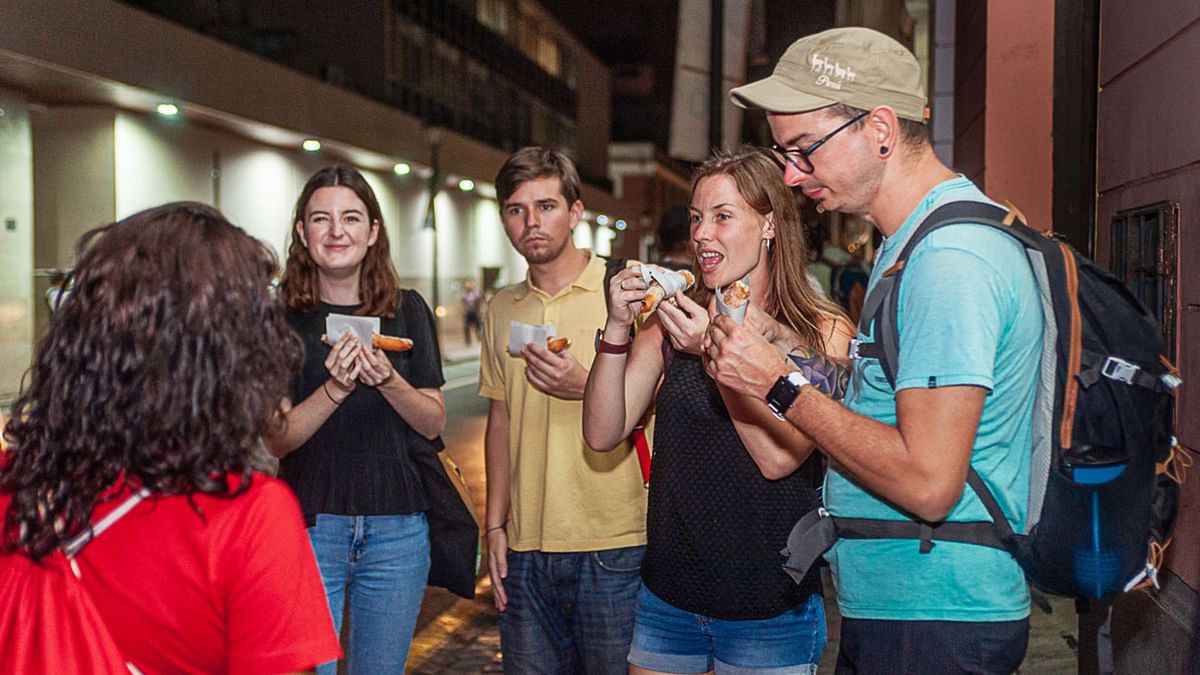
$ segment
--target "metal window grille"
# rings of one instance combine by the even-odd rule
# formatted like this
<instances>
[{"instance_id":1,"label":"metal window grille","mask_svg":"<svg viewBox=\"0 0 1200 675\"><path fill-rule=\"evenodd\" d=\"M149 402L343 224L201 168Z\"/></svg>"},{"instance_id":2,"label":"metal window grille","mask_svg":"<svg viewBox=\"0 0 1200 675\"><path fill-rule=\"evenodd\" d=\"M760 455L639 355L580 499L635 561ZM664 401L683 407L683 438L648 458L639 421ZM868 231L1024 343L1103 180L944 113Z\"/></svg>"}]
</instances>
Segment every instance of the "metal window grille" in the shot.
<instances>
[{"instance_id":1,"label":"metal window grille","mask_svg":"<svg viewBox=\"0 0 1200 675\"><path fill-rule=\"evenodd\" d=\"M1175 360L1177 242L1180 205L1176 202L1167 201L1116 213L1111 224L1111 254L1110 269L1159 321L1162 327L1168 358Z\"/></svg>"}]
</instances>

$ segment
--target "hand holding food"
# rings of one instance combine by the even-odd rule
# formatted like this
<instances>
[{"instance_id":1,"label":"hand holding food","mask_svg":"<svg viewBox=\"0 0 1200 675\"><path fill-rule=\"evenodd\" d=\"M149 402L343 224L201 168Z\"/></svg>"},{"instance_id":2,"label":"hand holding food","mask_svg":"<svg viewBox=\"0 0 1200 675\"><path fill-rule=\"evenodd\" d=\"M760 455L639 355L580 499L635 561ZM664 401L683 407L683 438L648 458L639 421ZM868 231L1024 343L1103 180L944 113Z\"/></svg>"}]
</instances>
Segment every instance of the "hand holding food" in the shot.
<instances>
[{"instance_id":1,"label":"hand holding food","mask_svg":"<svg viewBox=\"0 0 1200 675\"><path fill-rule=\"evenodd\" d=\"M642 273L647 285L647 290L642 303L641 312L646 313L653 311L663 299L673 296L678 292L690 288L695 282L695 276L688 270L671 270L655 265L642 265Z\"/></svg>"},{"instance_id":2,"label":"hand holding food","mask_svg":"<svg viewBox=\"0 0 1200 675\"><path fill-rule=\"evenodd\" d=\"M749 303L750 293L749 279L746 277L716 291L716 305L719 314L732 318L736 323L740 324L744 321Z\"/></svg>"}]
</instances>

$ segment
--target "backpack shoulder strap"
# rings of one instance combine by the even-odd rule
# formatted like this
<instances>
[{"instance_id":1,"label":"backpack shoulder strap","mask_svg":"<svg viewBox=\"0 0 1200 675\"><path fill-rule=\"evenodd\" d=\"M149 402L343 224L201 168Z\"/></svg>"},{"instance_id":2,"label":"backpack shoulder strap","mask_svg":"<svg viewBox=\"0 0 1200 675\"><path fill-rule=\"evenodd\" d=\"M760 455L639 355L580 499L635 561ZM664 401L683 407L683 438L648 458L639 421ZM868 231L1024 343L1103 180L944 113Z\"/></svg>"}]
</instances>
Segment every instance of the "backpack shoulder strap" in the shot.
<instances>
[{"instance_id":1,"label":"backpack shoulder strap","mask_svg":"<svg viewBox=\"0 0 1200 675\"><path fill-rule=\"evenodd\" d=\"M606 309L609 309L610 301L608 291L611 280L613 277L627 266L627 259L623 257L607 257L601 256L605 261L605 272L602 289L605 299Z\"/></svg>"},{"instance_id":2,"label":"backpack shoulder strap","mask_svg":"<svg viewBox=\"0 0 1200 675\"><path fill-rule=\"evenodd\" d=\"M101 519L64 544L62 550L68 559L75 557L86 545L126 515L149 494L149 489L143 488L128 497L123 502Z\"/></svg>"},{"instance_id":3,"label":"backpack shoulder strap","mask_svg":"<svg viewBox=\"0 0 1200 675\"><path fill-rule=\"evenodd\" d=\"M907 263L917 246L931 233L946 226L965 223L987 225L1009 233L1021 240L1026 245L1027 228L1010 227L1010 223L1020 223L1017 219L1006 219L1010 212L1001 207L981 202L959 201L949 203L936 209L925 218L909 238L894 264L883 273L865 299L858 327L859 333L872 335L872 342L858 344L855 351L857 356L877 358L890 385L894 388L899 356L899 338L897 328L899 286Z\"/></svg>"}]
</instances>

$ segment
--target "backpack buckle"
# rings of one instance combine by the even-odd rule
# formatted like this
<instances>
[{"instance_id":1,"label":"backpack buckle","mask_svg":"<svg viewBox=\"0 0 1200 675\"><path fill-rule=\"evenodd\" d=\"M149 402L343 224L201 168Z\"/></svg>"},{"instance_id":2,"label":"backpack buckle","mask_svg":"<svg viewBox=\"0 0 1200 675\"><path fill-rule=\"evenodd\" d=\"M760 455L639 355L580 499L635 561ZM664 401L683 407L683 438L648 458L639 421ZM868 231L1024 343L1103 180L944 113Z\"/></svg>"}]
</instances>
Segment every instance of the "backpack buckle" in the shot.
<instances>
[{"instance_id":1,"label":"backpack buckle","mask_svg":"<svg viewBox=\"0 0 1200 675\"><path fill-rule=\"evenodd\" d=\"M1105 361L1101 367L1101 374L1111 379L1123 382L1127 384L1133 384L1135 376L1140 369L1137 365L1123 359L1117 357L1110 356Z\"/></svg>"},{"instance_id":2,"label":"backpack buckle","mask_svg":"<svg viewBox=\"0 0 1200 675\"><path fill-rule=\"evenodd\" d=\"M858 359L860 358L859 349L862 342L857 338L850 339L848 350L848 358L852 360Z\"/></svg>"}]
</instances>

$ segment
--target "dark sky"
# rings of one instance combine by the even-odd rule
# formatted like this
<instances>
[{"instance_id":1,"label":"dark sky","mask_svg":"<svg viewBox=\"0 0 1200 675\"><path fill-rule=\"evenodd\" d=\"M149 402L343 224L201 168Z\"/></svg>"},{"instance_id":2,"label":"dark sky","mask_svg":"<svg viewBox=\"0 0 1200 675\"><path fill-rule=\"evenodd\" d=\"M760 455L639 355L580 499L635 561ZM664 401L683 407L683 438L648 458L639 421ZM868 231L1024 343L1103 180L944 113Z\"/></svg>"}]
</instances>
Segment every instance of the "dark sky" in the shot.
<instances>
[{"instance_id":1,"label":"dark sky","mask_svg":"<svg viewBox=\"0 0 1200 675\"><path fill-rule=\"evenodd\" d=\"M601 60L611 67L615 80L613 141L651 141L664 148L667 143L676 44L678 0L540 0L541 5L555 17ZM835 0L762 0L766 58L761 65L750 67L747 77L751 80L768 75L772 65L789 45L801 36L833 26ZM652 77L653 87L647 90L628 86L646 76ZM764 129L746 129L748 139L763 135ZM654 71L648 74L636 68L641 63Z\"/></svg>"}]
</instances>

